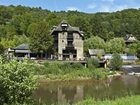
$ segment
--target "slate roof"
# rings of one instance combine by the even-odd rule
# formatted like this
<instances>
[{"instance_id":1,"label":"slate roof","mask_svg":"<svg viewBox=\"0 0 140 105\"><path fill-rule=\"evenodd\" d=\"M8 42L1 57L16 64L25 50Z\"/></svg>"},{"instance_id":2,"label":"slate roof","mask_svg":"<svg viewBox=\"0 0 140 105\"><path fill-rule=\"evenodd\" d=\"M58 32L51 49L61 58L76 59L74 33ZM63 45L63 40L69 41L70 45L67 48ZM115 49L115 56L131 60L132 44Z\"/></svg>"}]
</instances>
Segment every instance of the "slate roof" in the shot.
<instances>
[{"instance_id":1,"label":"slate roof","mask_svg":"<svg viewBox=\"0 0 140 105\"><path fill-rule=\"evenodd\" d=\"M54 28L53 28L51 33L53 34L53 32L59 32L63 31L62 26L60 25L65 24L69 25L67 26L66 31L72 32L76 32L81 33L79 34L83 36L83 31L80 31L79 27L73 27L69 24L66 22L68 21L63 20L58 26L54 26Z\"/></svg>"},{"instance_id":2,"label":"slate roof","mask_svg":"<svg viewBox=\"0 0 140 105\"><path fill-rule=\"evenodd\" d=\"M124 38L125 42L135 42L137 39L131 34L127 34Z\"/></svg>"},{"instance_id":3,"label":"slate roof","mask_svg":"<svg viewBox=\"0 0 140 105\"><path fill-rule=\"evenodd\" d=\"M105 55L105 53L104 49L88 49L90 57L91 56L97 56L99 54Z\"/></svg>"},{"instance_id":4,"label":"slate roof","mask_svg":"<svg viewBox=\"0 0 140 105\"><path fill-rule=\"evenodd\" d=\"M12 49L16 50L29 50L29 45L27 44L22 44L18 46Z\"/></svg>"}]
</instances>

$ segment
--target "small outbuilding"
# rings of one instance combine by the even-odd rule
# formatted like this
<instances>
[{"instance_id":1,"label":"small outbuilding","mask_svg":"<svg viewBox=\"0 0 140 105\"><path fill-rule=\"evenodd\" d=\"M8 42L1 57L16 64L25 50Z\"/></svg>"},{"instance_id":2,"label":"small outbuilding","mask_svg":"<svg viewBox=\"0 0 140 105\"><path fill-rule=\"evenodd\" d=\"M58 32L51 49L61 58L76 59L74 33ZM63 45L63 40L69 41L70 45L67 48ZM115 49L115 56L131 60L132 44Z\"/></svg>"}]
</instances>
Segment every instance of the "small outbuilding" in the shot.
<instances>
[{"instance_id":1,"label":"small outbuilding","mask_svg":"<svg viewBox=\"0 0 140 105\"><path fill-rule=\"evenodd\" d=\"M27 57L31 59L37 59L41 58L42 55L42 58L45 58L45 54L35 53L30 50L29 45L30 44L26 44L24 43L18 46L13 48L9 48L8 53L8 55L11 55L9 56L13 55L12 59L14 57L15 57L19 60L21 60L25 57ZM9 57L10 59L12 58L10 57Z\"/></svg>"},{"instance_id":2,"label":"small outbuilding","mask_svg":"<svg viewBox=\"0 0 140 105\"><path fill-rule=\"evenodd\" d=\"M88 49L89 57L93 58L96 57L102 58L105 54L105 53L104 49Z\"/></svg>"},{"instance_id":3,"label":"small outbuilding","mask_svg":"<svg viewBox=\"0 0 140 105\"><path fill-rule=\"evenodd\" d=\"M92 58L97 59L99 64L100 64L100 67L102 67L106 68L107 66L107 61L108 60L104 59L105 52L104 49L88 49L89 57Z\"/></svg>"},{"instance_id":4,"label":"small outbuilding","mask_svg":"<svg viewBox=\"0 0 140 105\"><path fill-rule=\"evenodd\" d=\"M9 48L8 51L8 57L9 59L13 59L15 57L19 60L23 60L24 57L26 57L30 58L31 52L29 49L29 45L27 44L22 44L18 46L13 48Z\"/></svg>"},{"instance_id":5,"label":"small outbuilding","mask_svg":"<svg viewBox=\"0 0 140 105\"><path fill-rule=\"evenodd\" d=\"M124 38L126 45L131 44L137 41L136 37L133 37L135 36L131 34L127 34Z\"/></svg>"},{"instance_id":6,"label":"small outbuilding","mask_svg":"<svg viewBox=\"0 0 140 105\"><path fill-rule=\"evenodd\" d=\"M14 55L17 57L26 57L24 56L30 57L31 51L29 49L29 45L27 44L22 44L14 48L12 48L14 51Z\"/></svg>"}]
</instances>

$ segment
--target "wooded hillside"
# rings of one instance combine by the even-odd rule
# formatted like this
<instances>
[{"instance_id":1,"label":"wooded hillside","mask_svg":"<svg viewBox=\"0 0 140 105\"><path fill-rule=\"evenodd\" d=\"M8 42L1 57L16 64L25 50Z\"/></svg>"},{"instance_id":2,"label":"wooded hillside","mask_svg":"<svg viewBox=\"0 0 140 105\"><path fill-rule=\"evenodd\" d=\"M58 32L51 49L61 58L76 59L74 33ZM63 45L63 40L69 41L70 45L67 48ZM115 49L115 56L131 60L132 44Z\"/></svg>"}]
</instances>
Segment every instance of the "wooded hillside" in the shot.
<instances>
[{"instance_id":1,"label":"wooded hillside","mask_svg":"<svg viewBox=\"0 0 140 105\"><path fill-rule=\"evenodd\" d=\"M0 6L0 43L6 48L10 47L14 47L22 43L25 43L29 41L30 34L28 34L28 28L35 25L32 24L36 23L37 24L41 22L46 23L50 30L54 25L57 25L64 19L68 21L72 26L75 26L80 27L81 30L85 32L85 37L86 39L91 37L92 36L98 36L107 41L115 37L123 37L127 34L132 34L138 38L136 39L140 39L140 9L127 9L125 10L112 13L98 13L92 14L84 13L76 11L72 11L64 12L66 11L56 12L52 12L48 10L44 10L40 8L33 8L21 6L14 6L10 5L12 6Z\"/></svg>"}]
</instances>

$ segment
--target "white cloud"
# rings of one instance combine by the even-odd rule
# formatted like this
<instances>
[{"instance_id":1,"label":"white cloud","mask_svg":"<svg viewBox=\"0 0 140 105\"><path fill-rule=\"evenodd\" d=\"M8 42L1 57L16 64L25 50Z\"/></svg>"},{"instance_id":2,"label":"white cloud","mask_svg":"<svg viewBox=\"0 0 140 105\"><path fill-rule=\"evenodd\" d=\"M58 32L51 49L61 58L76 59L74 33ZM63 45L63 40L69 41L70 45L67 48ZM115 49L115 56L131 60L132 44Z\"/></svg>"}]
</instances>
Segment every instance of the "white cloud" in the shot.
<instances>
[{"instance_id":1,"label":"white cloud","mask_svg":"<svg viewBox=\"0 0 140 105\"><path fill-rule=\"evenodd\" d=\"M99 9L100 12L112 12L110 10L110 6L104 5L102 5Z\"/></svg>"},{"instance_id":2,"label":"white cloud","mask_svg":"<svg viewBox=\"0 0 140 105\"><path fill-rule=\"evenodd\" d=\"M129 7L126 5L119 5L121 6L116 6L114 11L120 11L124 9L127 9Z\"/></svg>"},{"instance_id":3,"label":"white cloud","mask_svg":"<svg viewBox=\"0 0 140 105\"><path fill-rule=\"evenodd\" d=\"M74 7L67 7L67 11L70 10L70 11L74 11L79 10L78 8Z\"/></svg>"},{"instance_id":4,"label":"white cloud","mask_svg":"<svg viewBox=\"0 0 140 105\"><path fill-rule=\"evenodd\" d=\"M126 4L122 3L115 2L115 0L100 0L103 2L94 2L88 5L87 4L87 9L90 9L94 11L94 10L100 12L111 12L120 11L124 9L131 8L136 8L136 9L140 8L140 3L135 2L133 2L137 0L129 0L127 1L132 1L128 3L129 4L125 3ZM130 3L132 4L130 5L129 3Z\"/></svg>"},{"instance_id":5,"label":"white cloud","mask_svg":"<svg viewBox=\"0 0 140 105\"><path fill-rule=\"evenodd\" d=\"M88 9L92 9L96 8L96 4L94 3L88 5Z\"/></svg>"},{"instance_id":6,"label":"white cloud","mask_svg":"<svg viewBox=\"0 0 140 105\"><path fill-rule=\"evenodd\" d=\"M99 10L101 12L111 12L120 11L124 9L127 9L129 7L126 5L100 5Z\"/></svg>"}]
</instances>

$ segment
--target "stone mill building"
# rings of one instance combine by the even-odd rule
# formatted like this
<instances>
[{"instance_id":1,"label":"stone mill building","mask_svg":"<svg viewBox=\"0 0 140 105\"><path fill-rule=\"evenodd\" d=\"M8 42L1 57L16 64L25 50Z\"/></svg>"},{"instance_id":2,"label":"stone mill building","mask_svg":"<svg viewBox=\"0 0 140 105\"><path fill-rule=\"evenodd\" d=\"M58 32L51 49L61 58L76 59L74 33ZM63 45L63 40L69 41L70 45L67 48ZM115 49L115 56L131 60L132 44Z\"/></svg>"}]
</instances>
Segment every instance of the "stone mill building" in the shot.
<instances>
[{"instance_id":1,"label":"stone mill building","mask_svg":"<svg viewBox=\"0 0 140 105\"><path fill-rule=\"evenodd\" d=\"M84 38L83 33L78 27L73 27L64 20L57 26L53 27L52 31L51 35L52 34L54 38L54 42L55 56L56 56L58 60L73 60L71 61L76 60L82 60L84 59L83 48L83 42Z\"/></svg>"}]
</instances>

